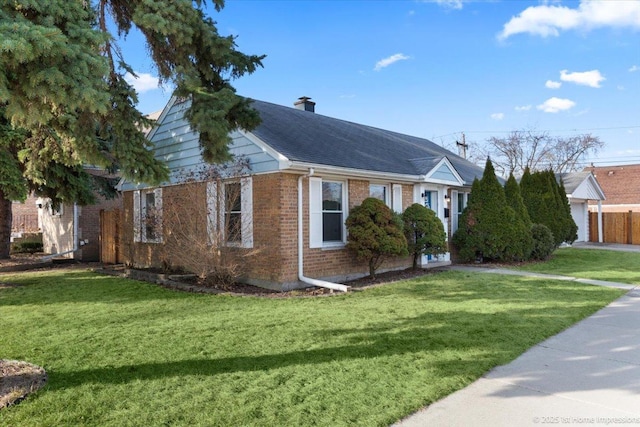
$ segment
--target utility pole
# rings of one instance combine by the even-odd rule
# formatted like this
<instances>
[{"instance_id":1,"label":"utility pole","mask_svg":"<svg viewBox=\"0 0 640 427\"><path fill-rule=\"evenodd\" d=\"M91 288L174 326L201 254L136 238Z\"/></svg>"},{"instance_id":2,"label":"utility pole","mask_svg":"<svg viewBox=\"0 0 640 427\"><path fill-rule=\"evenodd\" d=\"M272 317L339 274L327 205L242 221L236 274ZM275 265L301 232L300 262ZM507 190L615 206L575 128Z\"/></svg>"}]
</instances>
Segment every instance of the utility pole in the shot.
<instances>
[{"instance_id":1,"label":"utility pole","mask_svg":"<svg viewBox=\"0 0 640 427\"><path fill-rule=\"evenodd\" d=\"M466 134L462 133L462 142L460 142L456 141L456 145L458 146L459 155L465 159L467 158L467 148L470 147L466 143L465 135Z\"/></svg>"}]
</instances>

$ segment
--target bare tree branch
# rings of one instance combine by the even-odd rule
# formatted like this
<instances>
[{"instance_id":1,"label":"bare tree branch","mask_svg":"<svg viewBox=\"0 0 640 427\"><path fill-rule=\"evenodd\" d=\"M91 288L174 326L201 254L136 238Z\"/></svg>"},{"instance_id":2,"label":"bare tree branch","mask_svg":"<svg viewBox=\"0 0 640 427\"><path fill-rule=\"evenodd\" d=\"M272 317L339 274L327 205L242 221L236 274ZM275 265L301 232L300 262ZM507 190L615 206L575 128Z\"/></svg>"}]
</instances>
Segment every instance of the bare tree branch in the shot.
<instances>
[{"instance_id":1,"label":"bare tree branch","mask_svg":"<svg viewBox=\"0 0 640 427\"><path fill-rule=\"evenodd\" d=\"M487 140L483 151L486 155L490 156L496 170L501 176L508 176L511 172L516 176L522 175L527 167L532 171L550 169L557 173L569 172L579 170L583 167L586 157L592 154L596 154L605 144L599 138L588 134L565 137L554 137L545 132L537 132L532 130L513 131L504 138L492 137Z\"/></svg>"}]
</instances>

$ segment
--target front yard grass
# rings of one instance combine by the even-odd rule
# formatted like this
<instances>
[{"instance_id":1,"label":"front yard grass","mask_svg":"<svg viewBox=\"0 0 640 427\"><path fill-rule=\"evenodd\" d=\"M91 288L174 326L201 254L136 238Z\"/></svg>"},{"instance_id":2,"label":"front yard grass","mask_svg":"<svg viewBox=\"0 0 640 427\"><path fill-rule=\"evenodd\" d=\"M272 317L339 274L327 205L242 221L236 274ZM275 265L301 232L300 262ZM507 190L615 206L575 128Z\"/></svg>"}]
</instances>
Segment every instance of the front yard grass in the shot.
<instances>
[{"instance_id":1,"label":"front yard grass","mask_svg":"<svg viewBox=\"0 0 640 427\"><path fill-rule=\"evenodd\" d=\"M0 282L17 286L0 286L0 358L23 360L43 366L50 377L47 386L20 404L0 411L0 425L19 426L169 426L216 425L295 426L387 425L469 384L493 367L507 363L533 345L600 309L623 293L619 290L550 280L459 272L433 273L420 278L334 297L276 299L180 293L145 283L94 274L87 271L59 270L46 272L0 275Z\"/></svg>"},{"instance_id":2,"label":"front yard grass","mask_svg":"<svg viewBox=\"0 0 640 427\"><path fill-rule=\"evenodd\" d=\"M605 250L570 248L560 248L555 251L550 260L542 263L527 264L516 269L535 272L572 276L582 278L616 282L630 284L640 284L640 253Z\"/></svg>"}]
</instances>

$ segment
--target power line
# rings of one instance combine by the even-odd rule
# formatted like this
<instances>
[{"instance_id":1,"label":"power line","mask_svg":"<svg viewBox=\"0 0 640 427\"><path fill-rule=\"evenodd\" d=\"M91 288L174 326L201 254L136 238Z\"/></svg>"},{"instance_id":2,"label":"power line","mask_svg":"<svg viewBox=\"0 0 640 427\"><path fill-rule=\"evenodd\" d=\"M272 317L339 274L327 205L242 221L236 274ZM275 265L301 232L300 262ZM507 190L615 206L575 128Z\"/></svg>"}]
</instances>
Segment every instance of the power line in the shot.
<instances>
[{"instance_id":1,"label":"power line","mask_svg":"<svg viewBox=\"0 0 640 427\"><path fill-rule=\"evenodd\" d=\"M587 131L610 130L621 130L636 129L640 129L640 126L619 126L617 127L609 127L589 128L585 128L577 129L579 128L567 129L554 129L556 130L548 129L531 129L532 132L580 132ZM466 130L462 131L454 132L434 137L431 138L434 139L441 138L445 137L460 134L464 132L468 134L471 133L510 133L515 131L513 130ZM514 130L517 131L522 131L520 130Z\"/></svg>"},{"instance_id":2,"label":"power line","mask_svg":"<svg viewBox=\"0 0 640 427\"><path fill-rule=\"evenodd\" d=\"M579 129L575 128L571 129L558 129L552 130L532 129L531 132L578 132L585 131L608 130L612 130L635 129L640 128L640 126L622 126L618 127L611 127L589 128L585 128ZM470 133L510 133L514 130L503 130L501 131L464 131Z\"/></svg>"}]
</instances>

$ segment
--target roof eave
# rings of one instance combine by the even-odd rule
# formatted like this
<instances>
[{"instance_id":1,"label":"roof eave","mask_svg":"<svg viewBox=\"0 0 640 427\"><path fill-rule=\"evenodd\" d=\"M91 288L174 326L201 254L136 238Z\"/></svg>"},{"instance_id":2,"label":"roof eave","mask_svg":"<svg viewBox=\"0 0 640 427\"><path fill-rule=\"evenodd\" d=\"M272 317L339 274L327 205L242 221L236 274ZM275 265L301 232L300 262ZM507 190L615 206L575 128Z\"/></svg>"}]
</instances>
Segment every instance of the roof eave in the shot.
<instances>
[{"instance_id":1,"label":"roof eave","mask_svg":"<svg viewBox=\"0 0 640 427\"><path fill-rule=\"evenodd\" d=\"M324 174L336 176L374 179L408 183L414 184L425 183L429 183L442 184L452 186L461 187L465 186L463 181L459 183L434 179L429 179L424 175L402 174L369 170L356 169L329 165L320 164L308 162L292 161L289 170L304 173L308 172L312 168L316 174Z\"/></svg>"},{"instance_id":2,"label":"roof eave","mask_svg":"<svg viewBox=\"0 0 640 427\"><path fill-rule=\"evenodd\" d=\"M271 156L278 162L278 166L279 170L284 170L290 168L292 163L286 156L276 150L260 138L251 132L240 129L238 129L238 132L245 137L258 146L265 153Z\"/></svg>"}]
</instances>

